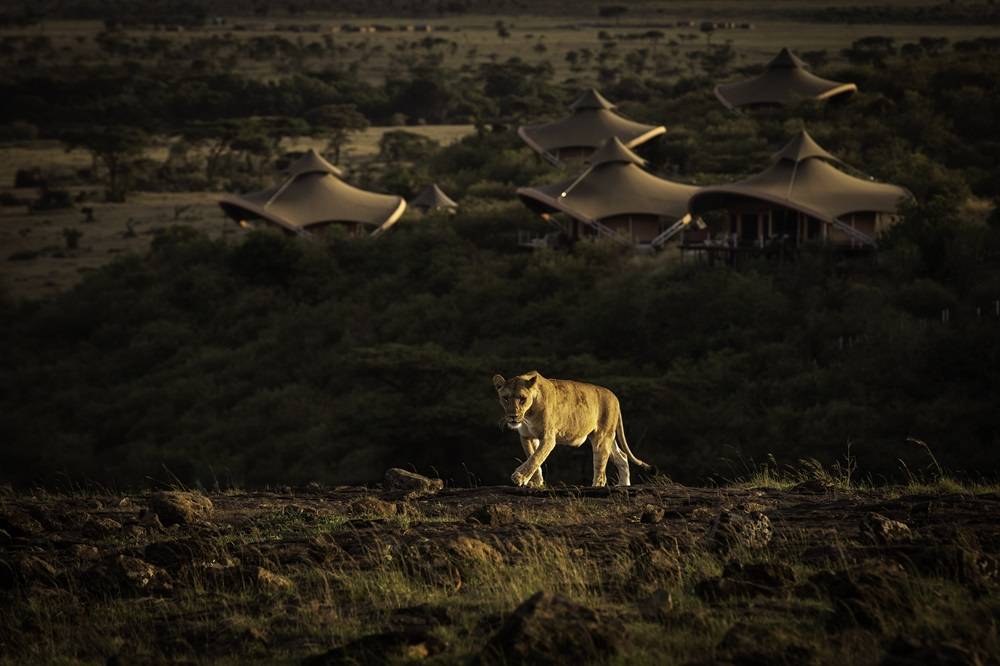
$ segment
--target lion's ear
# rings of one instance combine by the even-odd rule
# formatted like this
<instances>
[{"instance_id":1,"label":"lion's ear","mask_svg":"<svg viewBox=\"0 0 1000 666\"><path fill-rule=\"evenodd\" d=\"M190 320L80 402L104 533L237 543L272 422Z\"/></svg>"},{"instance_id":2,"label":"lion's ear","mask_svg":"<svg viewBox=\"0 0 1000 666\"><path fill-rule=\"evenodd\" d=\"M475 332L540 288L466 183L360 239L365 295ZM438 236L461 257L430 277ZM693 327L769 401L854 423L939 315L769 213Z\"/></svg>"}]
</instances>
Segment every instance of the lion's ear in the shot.
<instances>
[{"instance_id":1,"label":"lion's ear","mask_svg":"<svg viewBox=\"0 0 1000 666\"><path fill-rule=\"evenodd\" d=\"M499 391L506 383L506 381L503 376L499 374L495 374L492 379L494 387Z\"/></svg>"},{"instance_id":2,"label":"lion's ear","mask_svg":"<svg viewBox=\"0 0 1000 666\"><path fill-rule=\"evenodd\" d=\"M524 385L528 390L532 389L535 385L538 377L537 375L533 375L528 379L524 380Z\"/></svg>"}]
</instances>

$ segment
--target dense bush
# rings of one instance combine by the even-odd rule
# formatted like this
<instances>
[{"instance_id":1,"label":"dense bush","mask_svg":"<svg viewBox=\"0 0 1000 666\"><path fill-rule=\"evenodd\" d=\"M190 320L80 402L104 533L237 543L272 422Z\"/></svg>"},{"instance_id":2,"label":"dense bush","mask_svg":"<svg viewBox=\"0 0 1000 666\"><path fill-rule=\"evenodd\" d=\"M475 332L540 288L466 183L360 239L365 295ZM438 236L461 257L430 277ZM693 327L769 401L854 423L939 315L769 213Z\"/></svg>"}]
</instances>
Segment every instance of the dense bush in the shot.
<instances>
[{"instance_id":1,"label":"dense bush","mask_svg":"<svg viewBox=\"0 0 1000 666\"><path fill-rule=\"evenodd\" d=\"M179 228L157 238L147 258L125 258L89 276L80 287L51 301L3 308L2 425L6 441L0 457L4 478L18 482L56 479L59 472L130 485L174 474L185 482L211 483L212 476L245 484L372 481L391 464L436 470L454 481L504 482L521 452L515 436L495 427L500 411L489 379L495 371L510 375L535 368L547 375L593 381L612 387L622 398L628 435L635 451L678 480L691 482L728 473L727 461L840 457L849 443L866 473L890 476L899 471L897 457L920 467L903 443L908 434L930 442L945 467L973 474L995 475L999 375L1000 322L993 313L1000 291L957 289L956 278L1000 288L997 258L975 260L962 276L929 273L904 234L873 263L804 253L796 263L751 262L735 270L636 257L604 244L581 244L571 253L519 253L512 237L517 227L532 224L517 205L473 205L454 217L432 215L405 224L379 240L334 238L326 245L255 232L234 246ZM551 479L586 480L588 455L560 449L552 460ZM959 223L943 241L946 255L970 239L996 245L997 228ZM940 323L943 308L951 309L950 323Z\"/></svg>"}]
</instances>

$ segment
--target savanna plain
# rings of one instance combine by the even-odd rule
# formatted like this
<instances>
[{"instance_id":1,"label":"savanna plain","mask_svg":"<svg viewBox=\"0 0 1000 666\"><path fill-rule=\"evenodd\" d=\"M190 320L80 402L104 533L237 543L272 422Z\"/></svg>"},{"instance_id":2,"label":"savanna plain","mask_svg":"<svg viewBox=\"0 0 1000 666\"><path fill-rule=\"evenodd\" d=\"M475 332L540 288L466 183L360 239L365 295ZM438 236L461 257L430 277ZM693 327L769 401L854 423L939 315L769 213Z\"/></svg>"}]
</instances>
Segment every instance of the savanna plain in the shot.
<instances>
[{"instance_id":1,"label":"savanna plain","mask_svg":"<svg viewBox=\"0 0 1000 666\"><path fill-rule=\"evenodd\" d=\"M1000 111L1000 15L993 4L916 2L846 5L792 0L763 7L744 2L526 3L433 2L140 2L115 5L81 1L3 7L0 18L0 476L0 663L605 664L1000 664L1000 494L996 448L1000 441L1000 151L994 134ZM820 247L723 266L683 258L674 247L649 255L590 240L559 251L518 245L553 230L516 200L515 188L573 177L580 165L549 166L518 139L518 125L563 117L572 99L594 86L630 118L667 127L665 136L639 150L653 174L696 185L733 181L759 170L802 127L858 173L904 186L915 195L876 251L843 256ZM515 434L496 428L502 412L489 377L531 371L609 386L619 396L631 447L658 472L633 471L633 487L588 488L590 452L558 449L545 466L548 488L514 488L508 480L522 453ZM329 232L294 238L235 224L216 205L219 195L271 187L291 160L308 147L321 151L356 186L410 198L433 181L459 202L458 213L407 213L379 239ZM793 49L819 74L860 87L848 101L736 113L720 106L713 85L756 75L781 46Z\"/></svg>"}]
</instances>

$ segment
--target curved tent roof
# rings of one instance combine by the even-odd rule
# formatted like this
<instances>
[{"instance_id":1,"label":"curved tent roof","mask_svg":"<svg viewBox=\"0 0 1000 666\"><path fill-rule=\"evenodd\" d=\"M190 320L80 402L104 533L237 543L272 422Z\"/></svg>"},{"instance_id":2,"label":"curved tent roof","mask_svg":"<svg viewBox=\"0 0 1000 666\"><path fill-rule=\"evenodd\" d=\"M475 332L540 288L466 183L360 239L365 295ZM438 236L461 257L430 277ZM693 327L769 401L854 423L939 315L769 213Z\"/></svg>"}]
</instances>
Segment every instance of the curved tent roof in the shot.
<instances>
[{"instance_id":1,"label":"curved tent roof","mask_svg":"<svg viewBox=\"0 0 1000 666\"><path fill-rule=\"evenodd\" d=\"M412 208L420 208L426 211L444 208L453 210L457 208L458 204L444 193L436 184L432 184L425 187L409 204Z\"/></svg>"},{"instance_id":2,"label":"curved tent roof","mask_svg":"<svg viewBox=\"0 0 1000 666\"><path fill-rule=\"evenodd\" d=\"M748 198L774 203L799 211L828 223L833 223L848 214L862 212L896 212L901 198L911 198L913 194L901 187L855 177L836 169L830 162L842 163L818 145L804 129L774 156L774 164L763 172L732 184L706 187L690 198L689 209L692 215L715 209L723 208Z\"/></svg>"},{"instance_id":3,"label":"curved tent roof","mask_svg":"<svg viewBox=\"0 0 1000 666\"><path fill-rule=\"evenodd\" d=\"M857 91L857 86L853 83L842 83L822 78L808 71L804 62L786 48L782 48L778 55L769 63L765 72L756 77L744 81L717 85L714 91L717 98L728 108L758 105L785 105L807 98L822 100L844 94L850 94Z\"/></svg>"},{"instance_id":4,"label":"curved tent roof","mask_svg":"<svg viewBox=\"0 0 1000 666\"><path fill-rule=\"evenodd\" d=\"M686 215L688 200L699 189L693 186L677 183L656 177L640 167L646 162L613 136L589 158L590 167L577 178L549 185L518 188L517 193L527 207L544 212L562 212L587 224L592 224L609 217L621 215L654 215L680 219Z\"/></svg>"},{"instance_id":5,"label":"curved tent roof","mask_svg":"<svg viewBox=\"0 0 1000 666\"><path fill-rule=\"evenodd\" d=\"M219 204L227 215L238 221L250 218L262 218L290 233L301 233L334 223L356 223L374 227L373 234L380 233L394 224L405 210L406 203L401 197L370 192L351 186L340 179L341 171L311 149L287 169L287 176L279 185L260 192L243 195L228 195L221 198Z\"/></svg>"},{"instance_id":6,"label":"curved tent roof","mask_svg":"<svg viewBox=\"0 0 1000 666\"><path fill-rule=\"evenodd\" d=\"M620 139L627 147L632 148L666 132L665 127L642 124L625 118L614 111L615 106L594 89L589 89L579 96L569 107L573 112L572 116L553 122L518 127L518 135L533 149L556 162L553 151L571 148L596 149L612 136Z\"/></svg>"}]
</instances>

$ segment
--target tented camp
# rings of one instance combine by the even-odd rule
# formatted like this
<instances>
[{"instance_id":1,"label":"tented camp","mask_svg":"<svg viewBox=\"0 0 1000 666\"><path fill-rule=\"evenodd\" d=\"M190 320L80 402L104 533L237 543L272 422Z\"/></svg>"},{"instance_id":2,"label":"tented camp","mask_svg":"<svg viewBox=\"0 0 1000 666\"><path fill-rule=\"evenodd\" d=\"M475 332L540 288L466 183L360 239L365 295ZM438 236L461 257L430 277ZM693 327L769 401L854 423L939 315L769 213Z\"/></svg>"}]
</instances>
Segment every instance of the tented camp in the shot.
<instances>
[{"instance_id":1,"label":"tented camp","mask_svg":"<svg viewBox=\"0 0 1000 666\"><path fill-rule=\"evenodd\" d=\"M518 188L517 193L523 203L547 219L559 223L554 214L563 213L569 221L560 225L564 234L574 240L586 236L604 236L627 244L659 246L688 222L687 209L688 200L699 188L658 178L641 168L646 163L616 137L612 137L588 159L589 167L576 178L550 185Z\"/></svg>"},{"instance_id":2,"label":"tented camp","mask_svg":"<svg viewBox=\"0 0 1000 666\"><path fill-rule=\"evenodd\" d=\"M784 47L759 76L740 82L717 85L714 92L717 98L728 108L763 106L780 106L794 103L805 99L824 100L852 94L858 90L854 83L842 83L824 79L808 71L804 62Z\"/></svg>"},{"instance_id":3,"label":"tented camp","mask_svg":"<svg viewBox=\"0 0 1000 666\"><path fill-rule=\"evenodd\" d=\"M436 184L432 184L425 187L413 200L409 202L410 207L425 213L434 210L442 209L454 212L458 208L458 204L447 195Z\"/></svg>"},{"instance_id":4,"label":"tented camp","mask_svg":"<svg viewBox=\"0 0 1000 666\"><path fill-rule=\"evenodd\" d=\"M571 104L572 115L554 122L518 127L518 135L532 148L553 164L569 159L586 157L610 138L615 137L629 148L634 148L666 132L663 126L646 125L627 119L614 111L615 106L594 89L589 89Z\"/></svg>"},{"instance_id":5,"label":"tented camp","mask_svg":"<svg viewBox=\"0 0 1000 666\"><path fill-rule=\"evenodd\" d=\"M718 247L763 247L778 243L795 246L808 242L816 242L844 247L875 247L878 236L897 220L897 210L901 200L913 196L904 188L850 175L832 165L846 165L821 147L803 130L774 156L772 166L758 174L731 184L703 188L690 198L689 211L692 216L706 216L708 226L703 230L685 230L683 246L690 249ZM724 215L707 216L711 211L722 211Z\"/></svg>"},{"instance_id":6,"label":"tented camp","mask_svg":"<svg viewBox=\"0 0 1000 666\"><path fill-rule=\"evenodd\" d=\"M310 148L307 153L290 165L284 179L274 187L257 193L224 196L219 203L224 212L242 226L252 226L256 220L272 224L291 234L309 233L333 224L346 226L352 234L379 234L395 224L406 208L406 203L401 197L369 192L354 187L341 180L342 172Z\"/></svg>"}]
</instances>

